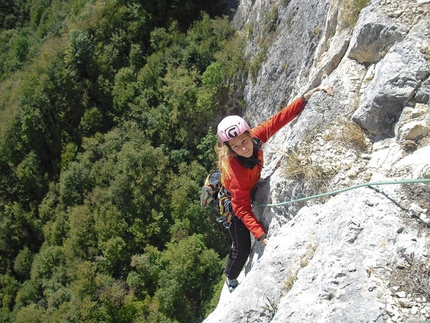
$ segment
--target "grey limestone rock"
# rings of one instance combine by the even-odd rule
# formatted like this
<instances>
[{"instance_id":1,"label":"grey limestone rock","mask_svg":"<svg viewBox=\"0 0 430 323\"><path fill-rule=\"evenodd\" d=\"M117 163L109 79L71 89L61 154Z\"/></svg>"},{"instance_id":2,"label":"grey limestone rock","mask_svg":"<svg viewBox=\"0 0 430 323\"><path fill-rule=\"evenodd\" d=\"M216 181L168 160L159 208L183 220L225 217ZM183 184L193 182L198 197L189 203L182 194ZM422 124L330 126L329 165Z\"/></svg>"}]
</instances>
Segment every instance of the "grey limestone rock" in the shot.
<instances>
[{"instance_id":1,"label":"grey limestone rock","mask_svg":"<svg viewBox=\"0 0 430 323\"><path fill-rule=\"evenodd\" d=\"M268 230L269 246L255 241L249 260L239 278L239 287L231 294L224 287L217 307L203 322L208 323L237 323L362 322L391 323L424 322L430 318L430 284L428 280L430 254L429 207L430 191L429 184L377 184L405 180L430 178L429 92L430 0L374 0L362 11L357 25L349 30L341 27L340 16L343 0L325 1L314 0L308 1L240 0L234 20L236 27L243 32L247 24L253 26L247 47L247 55L255 55L262 49L257 45L265 39L267 50L258 72L249 76L243 93L247 107L245 115L252 126L263 120L308 89L321 84L333 86L335 94L332 98L321 92L314 94L301 115L269 140L264 146L265 164L253 211ZM287 170L295 157L299 169L315 171L316 176L291 176ZM277 7L277 25L268 33L264 14ZM326 192L337 192L326 196L289 204L284 203ZM422 292L413 288L419 282Z\"/></svg>"}]
</instances>

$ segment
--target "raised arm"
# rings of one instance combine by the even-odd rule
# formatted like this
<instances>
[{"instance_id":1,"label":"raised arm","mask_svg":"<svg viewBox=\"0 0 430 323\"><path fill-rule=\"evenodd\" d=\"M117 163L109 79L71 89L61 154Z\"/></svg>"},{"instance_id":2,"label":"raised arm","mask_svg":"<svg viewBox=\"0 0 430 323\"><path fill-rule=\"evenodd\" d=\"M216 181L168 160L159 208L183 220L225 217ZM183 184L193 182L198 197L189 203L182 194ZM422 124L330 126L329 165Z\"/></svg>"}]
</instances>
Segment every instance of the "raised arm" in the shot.
<instances>
[{"instance_id":1,"label":"raised arm","mask_svg":"<svg viewBox=\"0 0 430 323\"><path fill-rule=\"evenodd\" d=\"M318 91L323 91L327 93L328 95L333 96L334 94L332 87L329 85L327 86L319 86L313 89L302 95L302 100L306 102L310 99L313 94Z\"/></svg>"}]
</instances>

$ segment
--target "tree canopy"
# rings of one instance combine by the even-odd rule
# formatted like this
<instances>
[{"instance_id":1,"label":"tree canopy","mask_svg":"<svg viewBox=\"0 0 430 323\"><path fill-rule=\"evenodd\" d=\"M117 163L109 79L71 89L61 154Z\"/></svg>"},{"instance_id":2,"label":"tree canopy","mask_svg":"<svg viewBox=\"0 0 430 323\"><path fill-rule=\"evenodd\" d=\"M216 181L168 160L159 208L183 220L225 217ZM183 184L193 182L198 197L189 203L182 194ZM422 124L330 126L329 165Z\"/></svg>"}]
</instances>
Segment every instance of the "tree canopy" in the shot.
<instances>
[{"instance_id":1,"label":"tree canopy","mask_svg":"<svg viewBox=\"0 0 430 323\"><path fill-rule=\"evenodd\" d=\"M226 2L186 1L94 0L0 0L0 297L0 322L198 322L211 311L218 295L225 257L229 249L228 232L207 216L208 211L200 209L199 198L201 186L208 172L216 168L213 149L217 138L210 126L225 112L225 107L240 86L241 74L247 72L241 39L225 16Z\"/></svg>"}]
</instances>

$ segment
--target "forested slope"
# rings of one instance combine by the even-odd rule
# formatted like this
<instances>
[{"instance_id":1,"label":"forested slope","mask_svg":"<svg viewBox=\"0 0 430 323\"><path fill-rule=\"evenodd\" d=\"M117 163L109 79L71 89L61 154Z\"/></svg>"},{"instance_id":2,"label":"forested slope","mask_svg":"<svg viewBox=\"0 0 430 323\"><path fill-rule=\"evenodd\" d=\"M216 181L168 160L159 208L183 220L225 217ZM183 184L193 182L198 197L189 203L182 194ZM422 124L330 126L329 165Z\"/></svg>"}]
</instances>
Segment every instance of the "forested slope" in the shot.
<instances>
[{"instance_id":1,"label":"forested slope","mask_svg":"<svg viewBox=\"0 0 430 323\"><path fill-rule=\"evenodd\" d=\"M1 0L0 5L0 227L0 322L195 322L208 314L217 302L216 287L222 279L223 260L229 247L226 231L208 219L200 208L198 197L202 179L214 166L213 146L216 140L215 132L206 129L230 107L230 102L240 94L240 81L247 70L240 39L226 18L220 18L226 11L225 2L167 0L163 1Z\"/></svg>"}]
</instances>

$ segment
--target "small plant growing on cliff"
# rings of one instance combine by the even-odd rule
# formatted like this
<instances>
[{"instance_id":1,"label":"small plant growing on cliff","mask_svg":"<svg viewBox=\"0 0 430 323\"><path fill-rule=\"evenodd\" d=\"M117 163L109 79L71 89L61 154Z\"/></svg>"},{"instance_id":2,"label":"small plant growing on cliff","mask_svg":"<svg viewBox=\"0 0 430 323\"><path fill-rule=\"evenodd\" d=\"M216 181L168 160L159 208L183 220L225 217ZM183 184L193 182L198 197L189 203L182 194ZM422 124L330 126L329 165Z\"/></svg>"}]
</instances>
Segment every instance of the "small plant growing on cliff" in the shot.
<instances>
[{"instance_id":1,"label":"small plant growing on cliff","mask_svg":"<svg viewBox=\"0 0 430 323\"><path fill-rule=\"evenodd\" d=\"M267 32L271 32L276 30L278 21L278 8L275 4L274 6L272 6L270 11L265 11L263 21L265 26L264 29Z\"/></svg>"},{"instance_id":2,"label":"small plant growing on cliff","mask_svg":"<svg viewBox=\"0 0 430 323\"><path fill-rule=\"evenodd\" d=\"M251 22L247 22L244 27L244 31L245 37L246 39L251 40L253 39L254 28L252 23Z\"/></svg>"},{"instance_id":3,"label":"small plant growing on cliff","mask_svg":"<svg viewBox=\"0 0 430 323\"><path fill-rule=\"evenodd\" d=\"M369 143L366 139L363 129L356 124L350 121L345 119L341 119L340 121L335 122L335 128L339 130L335 132L327 128L324 134L323 138L327 141L333 141L345 147L351 148L360 151L366 151L369 147Z\"/></svg>"},{"instance_id":4,"label":"small plant growing on cliff","mask_svg":"<svg viewBox=\"0 0 430 323\"><path fill-rule=\"evenodd\" d=\"M428 206L428 202L430 199L430 183L415 183L413 184L402 184L402 192L408 199L413 201L423 209L426 216L430 216L430 211ZM430 227L430 225L421 220L416 214L411 216L415 218L421 223L427 227ZM428 175L424 177L428 179Z\"/></svg>"},{"instance_id":5,"label":"small plant growing on cliff","mask_svg":"<svg viewBox=\"0 0 430 323\"><path fill-rule=\"evenodd\" d=\"M300 258L299 263L300 268L296 271L288 270L284 285L283 290L287 293L291 290L294 285L294 284L297 279L298 274L300 270L309 265L309 263L313 258L318 247L318 245L312 243L307 246L306 251Z\"/></svg>"},{"instance_id":6,"label":"small plant growing on cliff","mask_svg":"<svg viewBox=\"0 0 430 323\"><path fill-rule=\"evenodd\" d=\"M405 267L398 265L393 268L391 274L391 280L390 285L400 287L400 290L404 292L408 295L412 295L415 297L425 297L426 299L430 299L430 286L429 282L430 272L430 267L428 263L426 264L419 261L415 258L414 254L404 254L401 250L400 255L405 261Z\"/></svg>"},{"instance_id":7,"label":"small plant growing on cliff","mask_svg":"<svg viewBox=\"0 0 430 323\"><path fill-rule=\"evenodd\" d=\"M317 249L317 245L311 244L308 248L305 254L301 257L300 262L300 267L303 268L309 265L309 262L312 260Z\"/></svg>"},{"instance_id":8,"label":"small plant growing on cliff","mask_svg":"<svg viewBox=\"0 0 430 323\"><path fill-rule=\"evenodd\" d=\"M265 51L261 51L253 58L255 59L250 60L249 65L249 70L251 74L253 83L255 84L257 79L258 72L261 67L262 64L266 58L266 53Z\"/></svg>"},{"instance_id":9,"label":"small plant growing on cliff","mask_svg":"<svg viewBox=\"0 0 430 323\"><path fill-rule=\"evenodd\" d=\"M294 9L287 19L287 25L290 26L291 26L292 21L296 15L297 14L297 10L295 9Z\"/></svg>"},{"instance_id":10,"label":"small plant growing on cliff","mask_svg":"<svg viewBox=\"0 0 430 323\"><path fill-rule=\"evenodd\" d=\"M286 7L290 2L290 0L281 0L280 4L282 5L280 6Z\"/></svg>"},{"instance_id":11,"label":"small plant growing on cliff","mask_svg":"<svg viewBox=\"0 0 430 323\"><path fill-rule=\"evenodd\" d=\"M326 191L326 187L337 171L334 169L324 169L319 160L315 160L310 156L309 147L307 149L304 145L300 147L300 151L295 150L290 153L285 153L287 159L285 163L283 163L283 168L280 174L287 179L297 181L306 192L307 195L311 195ZM308 142L305 139L304 142Z\"/></svg>"},{"instance_id":12,"label":"small plant growing on cliff","mask_svg":"<svg viewBox=\"0 0 430 323\"><path fill-rule=\"evenodd\" d=\"M269 322L272 320L278 310L277 304L273 301L266 297L267 302L266 303L266 304L261 307L265 316L268 317Z\"/></svg>"},{"instance_id":13,"label":"small plant growing on cliff","mask_svg":"<svg viewBox=\"0 0 430 323\"><path fill-rule=\"evenodd\" d=\"M297 279L298 270L294 272L288 271L286 279L284 285L284 291L288 293L292 288L293 287L295 282Z\"/></svg>"},{"instance_id":14,"label":"small plant growing on cliff","mask_svg":"<svg viewBox=\"0 0 430 323\"><path fill-rule=\"evenodd\" d=\"M368 144L366 140L366 138L362 129L356 124L352 122L348 121L343 121L340 126L341 132L341 138L340 138L342 142L352 146L357 149L361 151L363 151L367 149L369 145Z\"/></svg>"},{"instance_id":15,"label":"small plant growing on cliff","mask_svg":"<svg viewBox=\"0 0 430 323\"><path fill-rule=\"evenodd\" d=\"M320 172L319 168L314 165L310 157L299 154L297 151L294 151L287 155L287 161L283 173L287 178L295 180L302 180L314 183L318 179Z\"/></svg>"},{"instance_id":16,"label":"small plant growing on cliff","mask_svg":"<svg viewBox=\"0 0 430 323\"><path fill-rule=\"evenodd\" d=\"M360 13L362 9L369 5L370 1L371 0L346 0L340 2L341 4L341 8L340 21L344 23L347 27L354 27L357 22Z\"/></svg>"}]
</instances>

